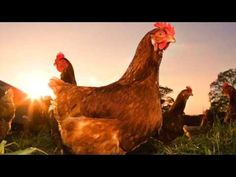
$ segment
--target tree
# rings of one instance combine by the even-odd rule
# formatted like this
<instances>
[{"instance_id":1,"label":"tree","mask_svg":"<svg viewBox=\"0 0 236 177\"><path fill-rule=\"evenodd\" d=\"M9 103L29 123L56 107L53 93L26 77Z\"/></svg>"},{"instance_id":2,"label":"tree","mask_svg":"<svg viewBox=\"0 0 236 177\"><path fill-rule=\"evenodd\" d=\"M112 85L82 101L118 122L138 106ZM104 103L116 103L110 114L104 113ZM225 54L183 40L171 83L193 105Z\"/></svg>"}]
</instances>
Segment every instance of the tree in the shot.
<instances>
[{"instance_id":1,"label":"tree","mask_svg":"<svg viewBox=\"0 0 236 177\"><path fill-rule=\"evenodd\" d=\"M164 112L168 110L169 110L170 106L174 103L174 99L172 97L168 96L167 95L172 92L174 91L170 88L166 87L164 87L160 86L159 90L160 90L161 99L161 103L162 111Z\"/></svg>"},{"instance_id":2,"label":"tree","mask_svg":"<svg viewBox=\"0 0 236 177\"><path fill-rule=\"evenodd\" d=\"M217 79L213 82L210 85L209 99L211 104L211 110L212 110L217 113L226 112L229 102L229 101L222 93L222 85L226 82L227 82L233 86L235 87L236 85L236 68L234 69L230 69L226 71L222 72L219 73Z\"/></svg>"}]
</instances>

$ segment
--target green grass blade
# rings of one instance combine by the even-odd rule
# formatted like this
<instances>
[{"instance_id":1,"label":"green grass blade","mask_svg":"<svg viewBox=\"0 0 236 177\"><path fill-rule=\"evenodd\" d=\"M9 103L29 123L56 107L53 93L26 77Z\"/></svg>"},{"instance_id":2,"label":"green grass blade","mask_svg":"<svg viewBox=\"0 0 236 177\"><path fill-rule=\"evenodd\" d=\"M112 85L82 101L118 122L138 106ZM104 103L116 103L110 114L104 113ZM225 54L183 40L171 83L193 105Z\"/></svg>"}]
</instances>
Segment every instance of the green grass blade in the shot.
<instances>
[{"instance_id":1,"label":"green grass blade","mask_svg":"<svg viewBox=\"0 0 236 177\"><path fill-rule=\"evenodd\" d=\"M27 148L23 150L19 150L14 152L4 154L7 155L30 155L35 152L39 152L45 155L49 155L47 153L39 149L34 147L29 147L31 148Z\"/></svg>"}]
</instances>

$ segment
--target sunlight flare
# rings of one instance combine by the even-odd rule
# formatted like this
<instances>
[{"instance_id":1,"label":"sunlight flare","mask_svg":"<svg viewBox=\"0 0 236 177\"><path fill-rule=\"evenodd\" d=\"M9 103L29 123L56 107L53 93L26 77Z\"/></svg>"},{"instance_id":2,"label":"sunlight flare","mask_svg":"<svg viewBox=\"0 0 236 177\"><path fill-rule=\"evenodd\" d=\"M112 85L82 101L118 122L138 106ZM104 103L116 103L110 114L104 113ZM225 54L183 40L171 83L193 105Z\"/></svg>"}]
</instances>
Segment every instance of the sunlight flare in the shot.
<instances>
[{"instance_id":1,"label":"sunlight flare","mask_svg":"<svg viewBox=\"0 0 236 177\"><path fill-rule=\"evenodd\" d=\"M26 92L31 99L38 99L45 96L53 96L53 92L52 91L48 86L49 78L47 73L42 71L32 71L28 73L30 74L21 74L19 80L21 81L19 84L19 88L20 88L25 92Z\"/></svg>"}]
</instances>

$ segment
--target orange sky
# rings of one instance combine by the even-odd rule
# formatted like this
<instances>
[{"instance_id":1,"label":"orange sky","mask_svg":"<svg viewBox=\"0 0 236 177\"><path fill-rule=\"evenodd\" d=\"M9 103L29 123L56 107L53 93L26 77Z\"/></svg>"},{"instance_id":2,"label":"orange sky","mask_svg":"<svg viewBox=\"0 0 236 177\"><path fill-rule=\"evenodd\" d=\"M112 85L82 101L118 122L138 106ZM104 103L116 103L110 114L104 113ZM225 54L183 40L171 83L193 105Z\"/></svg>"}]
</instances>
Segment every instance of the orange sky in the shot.
<instances>
[{"instance_id":1,"label":"orange sky","mask_svg":"<svg viewBox=\"0 0 236 177\"><path fill-rule=\"evenodd\" d=\"M47 85L49 79L53 76L60 76L53 65L57 52L62 51L74 66L77 81L79 85L100 86L108 84L117 80L126 70L134 55L137 46L142 37L153 28L153 23L0 23L0 79L13 85L23 90L27 91L33 88L37 91L39 87L43 93L47 93L49 89ZM160 84L171 88L175 91L171 95L175 98L178 93L188 85L192 87L194 96L189 99L186 109L186 113L191 114L200 114L205 109L209 108L208 96L209 88L209 84L216 79L218 73L226 70L230 68L235 68L236 62L235 58L236 54L235 46L236 42L236 23L172 23L176 29L176 36L177 42L173 44L165 51L161 66L160 79Z\"/></svg>"}]
</instances>

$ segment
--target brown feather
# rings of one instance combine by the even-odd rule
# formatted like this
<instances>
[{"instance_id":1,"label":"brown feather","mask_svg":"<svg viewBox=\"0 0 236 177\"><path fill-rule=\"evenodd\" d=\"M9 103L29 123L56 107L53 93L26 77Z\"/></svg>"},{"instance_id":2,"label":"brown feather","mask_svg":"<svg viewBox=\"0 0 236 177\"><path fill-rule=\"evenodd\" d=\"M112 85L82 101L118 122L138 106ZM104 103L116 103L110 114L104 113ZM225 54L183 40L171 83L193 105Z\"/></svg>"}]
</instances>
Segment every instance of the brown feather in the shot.
<instances>
[{"instance_id":1,"label":"brown feather","mask_svg":"<svg viewBox=\"0 0 236 177\"><path fill-rule=\"evenodd\" d=\"M229 98L229 103L227 113L224 119L224 122L227 123L232 122L236 120L236 90L233 86L229 85L224 87L223 88L223 93L227 95Z\"/></svg>"}]
</instances>

